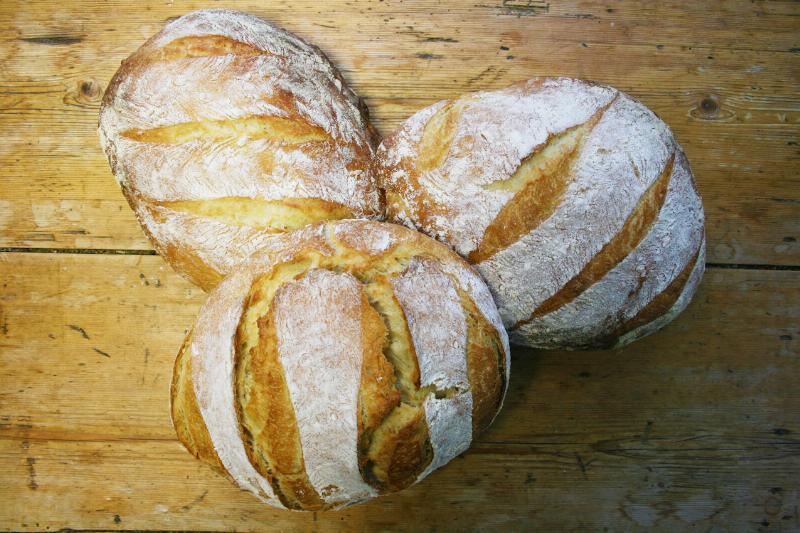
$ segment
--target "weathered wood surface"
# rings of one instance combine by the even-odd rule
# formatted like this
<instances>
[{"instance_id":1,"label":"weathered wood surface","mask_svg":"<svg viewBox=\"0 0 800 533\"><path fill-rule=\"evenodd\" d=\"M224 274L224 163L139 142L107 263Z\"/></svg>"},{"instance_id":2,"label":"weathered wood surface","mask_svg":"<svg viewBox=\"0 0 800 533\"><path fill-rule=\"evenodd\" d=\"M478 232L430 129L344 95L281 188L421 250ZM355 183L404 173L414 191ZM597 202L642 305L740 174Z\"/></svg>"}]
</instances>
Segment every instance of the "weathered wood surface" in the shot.
<instances>
[{"instance_id":1,"label":"weathered wood surface","mask_svg":"<svg viewBox=\"0 0 800 533\"><path fill-rule=\"evenodd\" d=\"M110 174L95 135L99 99L118 63L171 18L218 2L6 0L0 4L0 243L10 253L0 253L0 529L383 530L528 530L800 531L800 360L800 234L800 4L790 1L727 1L705 2L482 0L470 1L228 1L223 4L261 15L316 43L331 57L369 106L379 130L386 135L418 108L467 91L496 88L536 75L570 75L611 83L641 99L670 124L690 158L708 214L709 263L752 268L710 268L694 304L666 330L619 351L583 353L515 351L507 405L490 431L466 454L413 489L337 513L299 514L269 510L191 457L176 441L167 410L169 378L174 355L203 295L153 255L111 255L112 251L151 250ZM73 250L63 254L25 253L44 249Z\"/></svg>"},{"instance_id":2,"label":"weathered wood surface","mask_svg":"<svg viewBox=\"0 0 800 533\"><path fill-rule=\"evenodd\" d=\"M320 513L315 516L269 510L192 458L175 439L167 411L170 373L176 350L202 299L202 294L153 256L127 256L7 253L0 256L0 278L3 282L0 308L0 526L8 529L109 528L142 529L287 529L293 527L323 530L396 528L401 529L541 528L611 530L646 528L749 530L764 522L787 531L800 527L798 473L800 469L800 394L797 363L800 334L800 278L795 272L712 268L693 305L666 330L620 351L583 353L518 351L514 354L511 387L504 410L490 431L463 457L406 493L389 496L339 513Z\"/></svg>"},{"instance_id":3,"label":"weathered wood surface","mask_svg":"<svg viewBox=\"0 0 800 533\"><path fill-rule=\"evenodd\" d=\"M319 45L338 64L359 94L367 100L379 130L387 135L407 116L432 102L473 90L490 89L538 75L582 76L614 85L643 100L671 125L690 158L708 211L709 262L799 265L800 189L797 184L800 147L800 8L795 1L651 2L542 2L533 0L324 2L294 1L227 1L224 6L245 9L276 22ZM100 150L95 131L99 101L107 83L121 61L170 18L210 4L206 2L50 1L6 0L0 7L0 149L0 247L150 248L116 186Z\"/></svg>"}]
</instances>

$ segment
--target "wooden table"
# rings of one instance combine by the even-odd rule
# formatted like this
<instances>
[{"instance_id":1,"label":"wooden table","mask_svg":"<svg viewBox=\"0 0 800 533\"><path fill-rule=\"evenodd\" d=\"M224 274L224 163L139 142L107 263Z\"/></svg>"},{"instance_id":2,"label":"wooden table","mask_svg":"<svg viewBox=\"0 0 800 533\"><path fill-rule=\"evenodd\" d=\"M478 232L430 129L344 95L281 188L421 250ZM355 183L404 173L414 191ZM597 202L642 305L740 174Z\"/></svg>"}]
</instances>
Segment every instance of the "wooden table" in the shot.
<instances>
[{"instance_id":1,"label":"wooden table","mask_svg":"<svg viewBox=\"0 0 800 533\"><path fill-rule=\"evenodd\" d=\"M691 160L706 207L709 264L702 288L687 311L663 331L620 351L587 353L514 351L511 386L502 415L468 452L412 489L337 513L289 513L267 508L191 457L176 440L168 415L168 388L173 357L204 296L156 257L115 184L99 146L95 131L100 97L118 64L170 18L217 2L148 1L6 0L0 4L0 462L0 528L16 530L96 529L193 530L523 530L800 531L800 178L800 3L743 1L696 2L512 0L432 1L259 0L223 2L265 17L316 43L333 59L370 106L377 128L386 135L418 108L467 91L494 88L537 75L569 75L612 84L646 102L672 127Z\"/></svg>"}]
</instances>

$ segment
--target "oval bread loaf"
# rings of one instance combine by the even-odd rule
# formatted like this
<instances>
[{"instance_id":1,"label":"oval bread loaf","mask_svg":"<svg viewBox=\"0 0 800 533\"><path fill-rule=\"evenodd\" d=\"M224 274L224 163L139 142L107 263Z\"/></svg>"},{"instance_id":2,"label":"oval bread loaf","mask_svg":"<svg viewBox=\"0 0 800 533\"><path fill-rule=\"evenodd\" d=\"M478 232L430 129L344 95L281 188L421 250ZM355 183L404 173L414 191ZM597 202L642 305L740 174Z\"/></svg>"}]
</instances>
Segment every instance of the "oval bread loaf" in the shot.
<instances>
[{"instance_id":1,"label":"oval bread loaf","mask_svg":"<svg viewBox=\"0 0 800 533\"><path fill-rule=\"evenodd\" d=\"M382 216L382 200L369 168L376 136L368 121L366 109L321 51L290 33L256 17L240 12L219 9L192 12L170 23L123 63L104 94L98 133L112 169L124 193L157 251L177 270L206 290L216 285L231 268L276 234L320 220Z\"/></svg>"},{"instance_id":2,"label":"oval bread loaf","mask_svg":"<svg viewBox=\"0 0 800 533\"><path fill-rule=\"evenodd\" d=\"M501 406L509 375L509 343L488 289L471 267L443 244L400 226L359 219L317 224L280 236L249 258L210 293L176 361L172 389L172 419L181 440L192 454L228 474L237 484L273 506L302 510L338 508L413 484L467 449L475 436L489 425Z\"/></svg>"},{"instance_id":3,"label":"oval bread loaf","mask_svg":"<svg viewBox=\"0 0 800 533\"><path fill-rule=\"evenodd\" d=\"M376 157L379 179L385 187L389 219L420 230L448 244L477 267L492 291L512 342L542 348L586 348L620 346L660 328L687 305L703 274L705 245L703 208L686 158L667 126L642 104L613 88L567 78L542 78L523 82L499 91L477 93L438 103L415 114L379 147Z\"/></svg>"}]
</instances>

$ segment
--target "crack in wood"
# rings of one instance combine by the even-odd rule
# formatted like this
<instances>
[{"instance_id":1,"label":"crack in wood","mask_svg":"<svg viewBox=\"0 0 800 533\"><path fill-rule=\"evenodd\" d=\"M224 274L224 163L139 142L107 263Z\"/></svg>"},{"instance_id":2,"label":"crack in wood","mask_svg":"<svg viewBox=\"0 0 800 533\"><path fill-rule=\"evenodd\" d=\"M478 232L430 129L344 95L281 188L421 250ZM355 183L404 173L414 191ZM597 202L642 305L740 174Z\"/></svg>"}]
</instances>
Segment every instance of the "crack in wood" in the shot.
<instances>
[{"instance_id":1,"label":"crack in wood","mask_svg":"<svg viewBox=\"0 0 800 533\"><path fill-rule=\"evenodd\" d=\"M107 353L95 347L92 348L92 349L99 354L108 358L112 357Z\"/></svg>"},{"instance_id":2,"label":"crack in wood","mask_svg":"<svg viewBox=\"0 0 800 533\"><path fill-rule=\"evenodd\" d=\"M56 45L70 45L79 43L83 41L82 37L63 34L53 34L49 35L28 37L23 37L18 40L34 44L49 45L53 46Z\"/></svg>"},{"instance_id":3,"label":"crack in wood","mask_svg":"<svg viewBox=\"0 0 800 533\"><path fill-rule=\"evenodd\" d=\"M33 457L27 457L26 462L29 476L28 487L32 490L37 490L39 486L36 479L36 473L35 469L36 459Z\"/></svg>"},{"instance_id":4,"label":"crack in wood","mask_svg":"<svg viewBox=\"0 0 800 533\"><path fill-rule=\"evenodd\" d=\"M84 329L79 326L71 324L68 324L67 327L68 327L72 330L78 332L83 338L88 340L90 338Z\"/></svg>"}]
</instances>

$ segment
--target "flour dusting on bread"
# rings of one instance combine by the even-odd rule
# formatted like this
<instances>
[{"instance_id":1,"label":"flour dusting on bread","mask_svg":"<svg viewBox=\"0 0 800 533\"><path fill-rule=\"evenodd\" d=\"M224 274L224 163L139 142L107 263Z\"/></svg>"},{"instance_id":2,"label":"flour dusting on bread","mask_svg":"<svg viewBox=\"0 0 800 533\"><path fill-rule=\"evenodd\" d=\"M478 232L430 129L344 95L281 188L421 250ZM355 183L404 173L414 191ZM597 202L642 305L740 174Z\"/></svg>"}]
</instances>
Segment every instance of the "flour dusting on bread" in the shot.
<instances>
[{"instance_id":1,"label":"flour dusting on bread","mask_svg":"<svg viewBox=\"0 0 800 533\"><path fill-rule=\"evenodd\" d=\"M622 327L679 275L700 249L703 238L703 210L687 160L667 126L642 104L615 89L569 78L538 78L497 91L473 93L452 101L440 102L418 112L382 143L376 154L376 171L386 191L388 218L450 244L461 255L470 259L486 280L514 342L542 348L584 348L608 343L607 336Z\"/></svg>"},{"instance_id":2,"label":"flour dusting on bread","mask_svg":"<svg viewBox=\"0 0 800 533\"><path fill-rule=\"evenodd\" d=\"M319 199L347 208L354 217L381 218L382 200L370 166L375 138L363 105L322 52L294 35L254 16L230 10L202 10L185 15L170 23L123 63L107 89L100 111L99 135L113 172L157 250L180 272L205 289L213 287L207 284L247 257L239 239L240 229L205 215L188 215L161 208L157 228L145 213L155 205L179 201L209 201L230 198L265 200ZM179 237L206 226L205 235L184 241ZM192 271L186 271L183 255L199 258ZM169 242L159 241L160 235L170 235Z\"/></svg>"}]
</instances>

